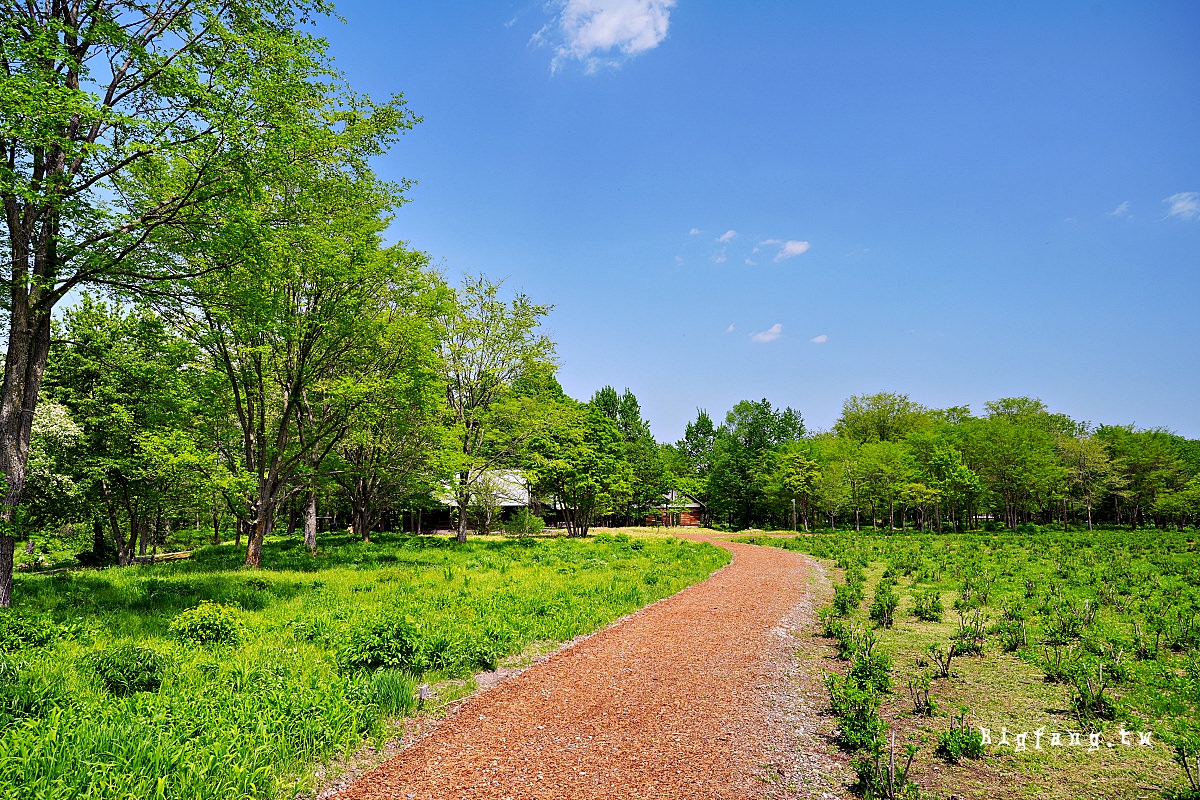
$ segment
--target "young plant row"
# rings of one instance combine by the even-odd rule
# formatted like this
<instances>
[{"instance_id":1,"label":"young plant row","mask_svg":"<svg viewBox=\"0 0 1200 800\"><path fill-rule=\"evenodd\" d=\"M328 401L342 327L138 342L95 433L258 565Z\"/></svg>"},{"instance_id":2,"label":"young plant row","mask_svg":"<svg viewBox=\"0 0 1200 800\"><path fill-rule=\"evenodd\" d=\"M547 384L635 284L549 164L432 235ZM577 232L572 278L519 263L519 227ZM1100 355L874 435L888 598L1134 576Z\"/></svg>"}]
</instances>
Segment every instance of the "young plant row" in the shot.
<instances>
[{"instance_id":1,"label":"young plant row","mask_svg":"<svg viewBox=\"0 0 1200 800\"><path fill-rule=\"evenodd\" d=\"M826 684L830 698L830 708L838 720L838 743L847 751L857 754L854 764L857 780L853 790L869 799L891 800L920 797L920 788L909 777L917 749L912 743L905 746L901 766L897 761L895 734L880 715L884 701L893 691L891 658L875 649L879 639L875 632L850 620L863 602L865 580L860 564L846 563L846 583L836 586L833 604L821 612L824 624L823 635L834 640L839 659L849 662L846 674L826 673ZM967 728L964 708L960 720L951 717L950 728L940 736L936 753L952 763L966 757L977 758L983 755L982 735ZM932 645L931 654L942 668L937 672L924 671L906 682L916 715L933 716L938 708L930 694L931 681L949 676L949 662L956 649L952 642L949 652ZM886 573L875 588L868 615L875 626L887 628L892 626L899 600L892 577Z\"/></svg>"},{"instance_id":2,"label":"young plant row","mask_svg":"<svg viewBox=\"0 0 1200 800\"><path fill-rule=\"evenodd\" d=\"M957 629L946 640L929 646L921 657L933 674L919 673L907 681L915 712L937 712L925 683L950 675L954 659L999 652L1013 655L1040 671L1048 687L1057 687L1073 719L1068 723L1087 733L1124 729L1149 731L1174 754L1184 792L1200 793L1200 568L1194 532L1107 532L1088 534L908 536L896 535L825 535L767 542L837 560L847 571L847 585L836 587L832 612L845 616L865 600L865 591L854 582L866 564L885 564L884 577L869 605L866 616L884 630L900 612L930 625L920 630L925 638L948 612ZM907 578L907 603L891 581Z\"/></svg>"}]
</instances>

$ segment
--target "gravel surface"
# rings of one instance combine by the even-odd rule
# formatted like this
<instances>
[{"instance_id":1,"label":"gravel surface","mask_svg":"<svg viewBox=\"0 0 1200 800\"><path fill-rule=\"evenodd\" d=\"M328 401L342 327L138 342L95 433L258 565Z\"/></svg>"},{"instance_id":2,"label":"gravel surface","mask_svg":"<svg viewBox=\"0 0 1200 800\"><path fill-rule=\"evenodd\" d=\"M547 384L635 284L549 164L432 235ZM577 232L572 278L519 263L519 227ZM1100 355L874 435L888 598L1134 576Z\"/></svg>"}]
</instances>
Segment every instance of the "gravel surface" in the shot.
<instances>
[{"instance_id":1,"label":"gravel surface","mask_svg":"<svg viewBox=\"0 0 1200 800\"><path fill-rule=\"evenodd\" d=\"M382 798L501 800L505 798L658 798L843 797L847 771L825 744L832 725L820 712L818 653L812 649L812 611L831 591L818 566L800 554L779 549L713 541L732 552L735 560L709 578L555 654L551 658L467 700L403 751L335 796L341 800L378 800Z\"/></svg>"}]
</instances>

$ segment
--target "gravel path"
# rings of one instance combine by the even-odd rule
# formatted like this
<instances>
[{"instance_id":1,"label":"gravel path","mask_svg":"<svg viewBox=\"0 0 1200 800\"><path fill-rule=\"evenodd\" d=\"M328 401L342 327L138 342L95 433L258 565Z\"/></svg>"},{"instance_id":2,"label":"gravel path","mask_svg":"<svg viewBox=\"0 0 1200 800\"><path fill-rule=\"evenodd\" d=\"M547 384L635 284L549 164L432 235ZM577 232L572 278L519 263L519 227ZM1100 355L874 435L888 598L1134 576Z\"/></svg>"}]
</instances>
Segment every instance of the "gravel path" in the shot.
<instances>
[{"instance_id":1,"label":"gravel path","mask_svg":"<svg viewBox=\"0 0 1200 800\"><path fill-rule=\"evenodd\" d=\"M705 581L653 605L461 704L449 717L398 755L336 795L339 800L378 800L384 798L501 800L505 798L666 798L841 797L845 767L829 755L823 741L830 723L816 711L812 656L797 661L793 653L812 625L813 594L830 593L818 566L800 554L779 549L713 541L733 552L734 561Z\"/></svg>"}]
</instances>

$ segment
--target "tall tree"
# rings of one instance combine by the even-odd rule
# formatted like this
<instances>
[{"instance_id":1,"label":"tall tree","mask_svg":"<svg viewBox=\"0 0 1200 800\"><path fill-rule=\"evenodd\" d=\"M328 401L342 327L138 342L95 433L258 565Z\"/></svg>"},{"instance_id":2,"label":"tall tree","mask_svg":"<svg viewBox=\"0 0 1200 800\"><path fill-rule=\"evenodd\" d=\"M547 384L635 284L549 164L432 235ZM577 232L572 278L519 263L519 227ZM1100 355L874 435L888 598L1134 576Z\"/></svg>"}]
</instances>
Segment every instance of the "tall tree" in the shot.
<instances>
[{"instance_id":1,"label":"tall tree","mask_svg":"<svg viewBox=\"0 0 1200 800\"><path fill-rule=\"evenodd\" d=\"M648 422L642 418L640 405L635 396L628 388L619 396L613 387L607 386L596 392L589 403L615 423L624 441L624 456L633 475L624 515L627 524L641 524L651 509L661 506L665 495L669 488L666 469L660 454L660 448L651 433Z\"/></svg>"},{"instance_id":2,"label":"tall tree","mask_svg":"<svg viewBox=\"0 0 1200 800\"><path fill-rule=\"evenodd\" d=\"M469 509L477 486L492 470L516 467L523 445L539 429L536 398L513 390L524 375L544 376L547 363L554 359L554 343L538 330L542 319L552 307L534 303L523 293L506 302L499 298L499 287L481 276L465 278L458 301L440 317L444 330L441 351L446 387L447 419L454 445L448 461L455 476L450 490L458 515L457 541L466 542Z\"/></svg>"},{"instance_id":3,"label":"tall tree","mask_svg":"<svg viewBox=\"0 0 1200 800\"><path fill-rule=\"evenodd\" d=\"M556 498L566 521L569 536L585 536L597 518L628 502L631 485L636 478L625 456L625 441L618 425L597 406L564 398L548 405L546 423L539 427L529 443L529 462L535 490L544 495Z\"/></svg>"},{"instance_id":4,"label":"tall tree","mask_svg":"<svg viewBox=\"0 0 1200 800\"><path fill-rule=\"evenodd\" d=\"M183 292L160 303L224 376L240 436L236 448L224 453L232 468L252 475L256 486L245 499L244 515L251 525L245 565L260 567L263 540L272 532L277 506L293 492L305 490L309 482L293 480L319 466L349 430L354 411L370 398L371 382L363 377L385 373L403 362L403 350L388 343L387 329L409 313L416 296L426 289L425 257L398 246L380 247L387 211L397 200L395 188L378 183L369 172L349 171L336 153L327 163L311 163L276 180L274 191L249 198L237 211L238 223L210 248L198 249L193 258L212 265Z\"/></svg>"},{"instance_id":5,"label":"tall tree","mask_svg":"<svg viewBox=\"0 0 1200 800\"><path fill-rule=\"evenodd\" d=\"M757 401L740 401L727 414L715 437L709 487L713 504L728 520L748 529L756 521L765 522L767 517L767 496L768 480L773 468L772 458L776 447L784 442L800 440L804 433L803 420L798 412L790 408L775 410L767 400Z\"/></svg>"},{"instance_id":6,"label":"tall tree","mask_svg":"<svg viewBox=\"0 0 1200 800\"><path fill-rule=\"evenodd\" d=\"M885 442L901 440L914 430L929 423L930 418L927 409L910 400L907 395L884 392L870 395L852 396L845 401L841 415L835 424L835 429L839 434L861 442L881 441Z\"/></svg>"},{"instance_id":7,"label":"tall tree","mask_svg":"<svg viewBox=\"0 0 1200 800\"><path fill-rule=\"evenodd\" d=\"M0 518L10 520L24 488L31 427L50 348L52 311L70 291L87 286L141 292L147 284L186 278L196 269L158 234L171 229L195 241L205 236L215 209L224 199L251 191L296 153L287 145L300 127L331 122L325 115L340 79L329 69L322 41L298 29L327 8L320 0L169 0L149 4L128 0L59 0L43 3L0 1L0 187L6 242L0 256L0 272L8 289L2 300L9 326L0 401L0 471L6 483ZM10 605L13 536L0 530L0 606ZM338 92L347 102L340 124L370 103ZM403 115L396 105L383 115Z\"/></svg>"}]
</instances>

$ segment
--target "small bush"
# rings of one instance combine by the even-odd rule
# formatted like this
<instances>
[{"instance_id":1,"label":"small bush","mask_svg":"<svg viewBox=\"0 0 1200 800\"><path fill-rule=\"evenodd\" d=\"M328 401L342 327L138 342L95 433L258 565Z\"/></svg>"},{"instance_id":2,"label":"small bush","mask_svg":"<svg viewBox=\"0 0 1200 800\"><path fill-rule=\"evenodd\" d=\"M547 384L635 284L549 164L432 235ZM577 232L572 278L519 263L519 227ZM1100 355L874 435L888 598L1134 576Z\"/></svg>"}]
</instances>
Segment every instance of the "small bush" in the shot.
<instances>
[{"instance_id":1,"label":"small bush","mask_svg":"<svg viewBox=\"0 0 1200 800\"><path fill-rule=\"evenodd\" d=\"M899 598L894 589L894 582L889 579L881 579L876 589L869 611L870 619L881 627L889 628L893 626L895 612L899 604Z\"/></svg>"},{"instance_id":2,"label":"small bush","mask_svg":"<svg viewBox=\"0 0 1200 800\"><path fill-rule=\"evenodd\" d=\"M0 613L0 652L13 653L26 648L47 646L59 637L59 629L48 616L30 614L3 609Z\"/></svg>"},{"instance_id":3,"label":"small bush","mask_svg":"<svg viewBox=\"0 0 1200 800\"><path fill-rule=\"evenodd\" d=\"M338 665L344 670L372 670L381 668L417 671L423 671L428 665L426 650L419 628L413 620L405 616L384 616L350 633L338 656Z\"/></svg>"},{"instance_id":4,"label":"small bush","mask_svg":"<svg viewBox=\"0 0 1200 800\"><path fill-rule=\"evenodd\" d=\"M932 589L914 597L913 615L922 621L931 622L940 622L944 612L944 608L939 591Z\"/></svg>"},{"instance_id":5,"label":"small bush","mask_svg":"<svg viewBox=\"0 0 1200 800\"><path fill-rule=\"evenodd\" d=\"M891 691L890 671L891 667L891 661L889 657L881 653L869 652L861 652L854 657L847 676L859 686L881 694L885 694Z\"/></svg>"},{"instance_id":6,"label":"small bush","mask_svg":"<svg viewBox=\"0 0 1200 800\"><path fill-rule=\"evenodd\" d=\"M966 722L966 713L964 709L962 714L956 718L952 713L950 728L939 737L939 743L936 753L951 763L955 763L964 758L978 759L984 755L984 748L982 734L969 728Z\"/></svg>"},{"instance_id":7,"label":"small bush","mask_svg":"<svg viewBox=\"0 0 1200 800\"><path fill-rule=\"evenodd\" d=\"M154 692L159 690L169 665L168 659L161 653L151 648L128 644L123 644L94 652L85 657L85 661L96 673L109 692L116 695L123 695L138 692Z\"/></svg>"},{"instance_id":8,"label":"small bush","mask_svg":"<svg viewBox=\"0 0 1200 800\"><path fill-rule=\"evenodd\" d=\"M59 675L46 675L30 669L26 663L0 657L0 729L13 720L42 717L55 708L61 708L70 704L70 694Z\"/></svg>"},{"instance_id":9,"label":"small bush","mask_svg":"<svg viewBox=\"0 0 1200 800\"><path fill-rule=\"evenodd\" d=\"M838 740L842 747L850 751L874 749L882 739L885 726L879 715L882 700L879 694L871 689L861 687L852 680L833 674L827 674L826 682L830 697L830 708L839 719Z\"/></svg>"},{"instance_id":10,"label":"small bush","mask_svg":"<svg viewBox=\"0 0 1200 800\"><path fill-rule=\"evenodd\" d=\"M529 536L541 533L545 526L544 518L533 514L528 508L522 507L510 519L503 522L502 526L505 533L511 536Z\"/></svg>"},{"instance_id":11,"label":"small bush","mask_svg":"<svg viewBox=\"0 0 1200 800\"><path fill-rule=\"evenodd\" d=\"M237 609L208 601L202 601L198 606L181 612L170 623L168 629L171 635L181 640L201 645L221 645L236 646L242 642L243 628Z\"/></svg>"},{"instance_id":12,"label":"small bush","mask_svg":"<svg viewBox=\"0 0 1200 800\"><path fill-rule=\"evenodd\" d=\"M863 598L862 583L856 584L847 584L835 586L832 609L834 614L840 617L850 617L861 603Z\"/></svg>"},{"instance_id":13,"label":"small bush","mask_svg":"<svg viewBox=\"0 0 1200 800\"><path fill-rule=\"evenodd\" d=\"M916 752L916 747L910 744L905 747L903 764L895 752L894 739L887 750L881 745L868 755L856 760L853 764L857 780L852 789L866 800L918 800L920 794L919 787L909 779L910 768Z\"/></svg>"}]
</instances>

